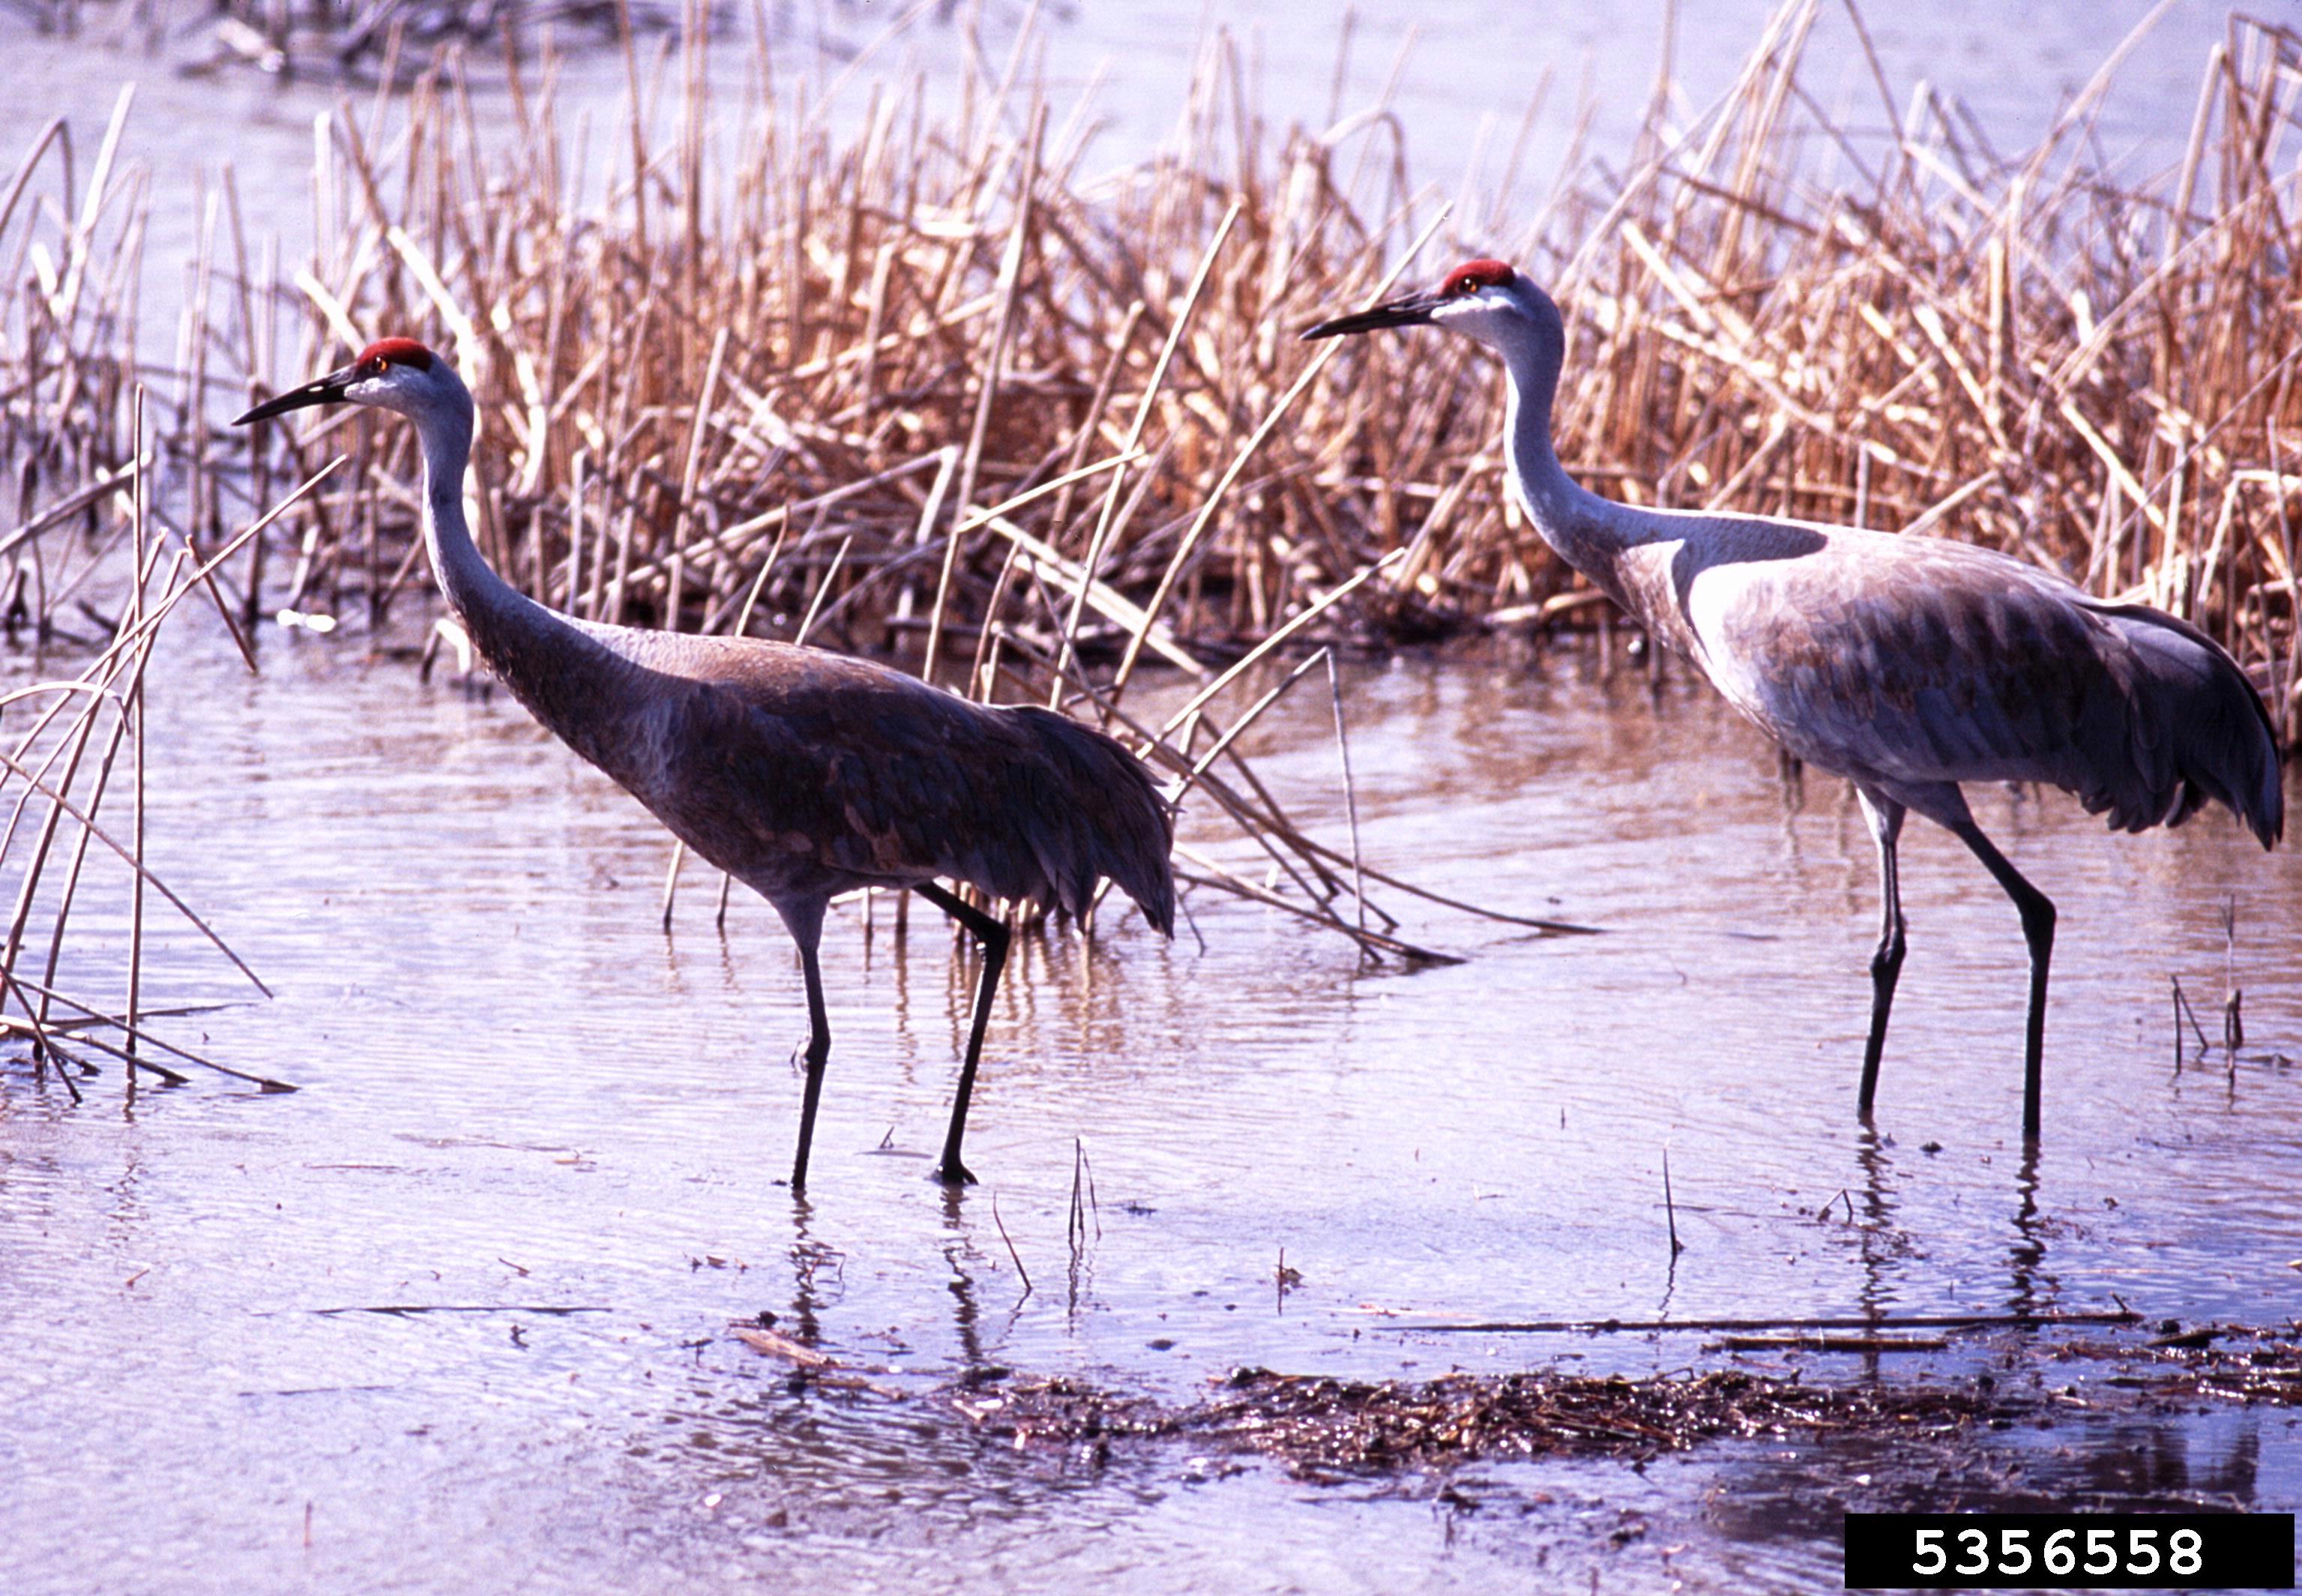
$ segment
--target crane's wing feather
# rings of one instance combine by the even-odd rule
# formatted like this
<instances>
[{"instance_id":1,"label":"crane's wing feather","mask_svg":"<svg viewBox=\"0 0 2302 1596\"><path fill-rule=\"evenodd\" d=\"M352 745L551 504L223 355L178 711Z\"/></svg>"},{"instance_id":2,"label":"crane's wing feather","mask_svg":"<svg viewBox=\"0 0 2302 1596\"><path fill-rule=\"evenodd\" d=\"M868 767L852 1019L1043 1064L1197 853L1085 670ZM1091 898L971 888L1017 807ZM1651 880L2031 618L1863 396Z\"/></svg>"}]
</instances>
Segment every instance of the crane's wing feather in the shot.
<instances>
[{"instance_id":1,"label":"crane's wing feather","mask_svg":"<svg viewBox=\"0 0 2302 1596\"><path fill-rule=\"evenodd\" d=\"M677 777L663 785L679 816L641 794L706 856L767 893L830 891L871 882L897 885L945 876L1012 900L1031 899L1083 912L1100 876L1110 876L1163 931L1172 927L1171 821L1147 771L1122 745L1100 733L1043 710L985 708L878 666L812 651L752 649L721 651L685 685L665 728L664 747Z\"/></svg>"},{"instance_id":2,"label":"crane's wing feather","mask_svg":"<svg viewBox=\"0 0 2302 1596\"><path fill-rule=\"evenodd\" d=\"M2004 555L1945 541L1839 533L1811 557L1777 564L1710 567L1695 579L1726 584L1725 599L1691 607L1715 676L1735 701L1804 759L1858 779L1900 786L1995 779L2046 782L2074 792L2088 809L2126 830L2181 820L2210 798L2223 802L2267 844L2282 825L2274 739L2257 694L2230 657L2197 630L2152 609L2096 601L2057 578Z\"/></svg>"}]
</instances>

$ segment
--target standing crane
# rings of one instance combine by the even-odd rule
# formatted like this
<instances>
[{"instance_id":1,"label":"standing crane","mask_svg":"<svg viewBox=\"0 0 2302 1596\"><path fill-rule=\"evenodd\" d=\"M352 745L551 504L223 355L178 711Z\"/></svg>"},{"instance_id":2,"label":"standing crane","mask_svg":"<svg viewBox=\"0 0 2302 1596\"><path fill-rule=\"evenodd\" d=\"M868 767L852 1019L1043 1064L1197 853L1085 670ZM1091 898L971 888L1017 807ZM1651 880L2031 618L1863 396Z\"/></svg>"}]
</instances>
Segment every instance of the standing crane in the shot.
<instances>
[{"instance_id":1,"label":"standing crane","mask_svg":"<svg viewBox=\"0 0 2302 1596\"><path fill-rule=\"evenodd\" d=\"M2037 781L2066 789L2121 831L2178 824L2211 799L2226 805L2267 849L2282 833L2280 754L2266 710L2240 667L2197 627L2150 608L2096 599L2056 576L1998 552L1961 542L1756 516L1642 509L1604 500L1571 481L1554 451L1550 422L1566 348L1561 313L1540 287L1503 262L1478 259L1457 268L1438 289L1323 322L1301 335L1307 340L1427 323L1465 334L1500 354L1508 377L1506 450L1516 491L1545 542L1665 644L1695 663L1730 702L1798 758L1853 783L1877 844L1884 902L1858 1106L1869 1114L1905 937L1895 850L1907 811L1945 827L1978 857L2017 908L2030 954L2023 1135L2038 1138L2045 1009L2056 911L1977 827L1959 785L1967 781Z\"/></svg>"},{"instance_id":2,"label":"standing crane","mask_svg":"<svg viewBox=\"0 0 2302 1596\"><path fill-rule=\"evenodd\" d=\"M811 648L752 639L673 634L597 623L561 615L522 595L487 565L467 530L461 498L474 429L474 401L450 365L412 339L373 342L348 366L249 409L235 425L342 402L392 410L415 423L424 460L423 534L438 584L481 658L544 727L631 793L695 853L762 895L780 914L801 954L811 1027L793 1189L803 1189L830 1038L817 951L829 899L858 887L912 888L969 928L984 959L969 1040L936 1178L950 1185L972 1183L961 1147L987 1025L1011 937L1006 925L935 883L945 878L1012 901L1030 899L1082 915L1104 876L1127 892L1155 930L1172 937L1172 818L1147 769L1115 739L1040 707L987 707L882 666Z\"/></svg>"}]
</instances>

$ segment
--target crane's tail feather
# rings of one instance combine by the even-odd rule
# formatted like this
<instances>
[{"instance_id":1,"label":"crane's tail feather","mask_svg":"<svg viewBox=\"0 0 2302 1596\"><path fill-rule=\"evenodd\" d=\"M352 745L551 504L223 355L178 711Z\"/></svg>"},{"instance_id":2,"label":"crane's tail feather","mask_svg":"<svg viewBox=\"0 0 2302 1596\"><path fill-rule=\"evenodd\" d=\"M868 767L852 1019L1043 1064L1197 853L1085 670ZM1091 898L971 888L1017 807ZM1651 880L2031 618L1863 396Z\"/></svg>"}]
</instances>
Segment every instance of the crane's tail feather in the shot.
<instances>
[{"instance_id":1,"label":"crane's tail feather","mask_svg":"<svg viewBox=\"0 0 2302 1596\"><path fill-rule=\"evenodd\" d=\"M1032 844L1041 871L1061 906L1075 916L1088 911L1098 878L1108 878L1140 907L1147 921L1163 935L1172 936L1175 898L1172 865L1172 818L1147 769L1117 740L1061 714L1034 706L1017 706L1009 711L1030 730L1048 760L1049 789L1036 795Z\"/></svg>"},{"instance_id":2,"label":"crane's tail feather","mask_svg":"<svg viewBox=\"0 0 2302 1596\"><path fill-rule=\"evenodd\" d=\"M2283 797L2280 754L2272 722L2259 694L2237 662L2206 634L2184 621L2142 606L2103 607L2097 611L2111 618L2131 651L2136 712L2130 734L2137 774L2147 772L2146 802L2135 802L2126 794L2110 806L2113 824L2133 831L2157 823L2178 825L2212 800L2226 806L2266 849L2283 836Z\"/></svg>"}]
</instances>

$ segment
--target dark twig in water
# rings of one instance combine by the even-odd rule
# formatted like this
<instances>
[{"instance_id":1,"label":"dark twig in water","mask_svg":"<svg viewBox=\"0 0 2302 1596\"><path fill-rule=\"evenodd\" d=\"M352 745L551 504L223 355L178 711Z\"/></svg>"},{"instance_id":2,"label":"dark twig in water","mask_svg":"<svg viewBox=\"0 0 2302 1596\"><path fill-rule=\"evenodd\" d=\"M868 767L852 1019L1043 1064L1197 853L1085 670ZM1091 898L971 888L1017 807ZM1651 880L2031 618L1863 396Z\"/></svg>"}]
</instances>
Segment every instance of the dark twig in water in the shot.
<instances>
[{"instance_id":1,"label":"dark twig in water","mask_svg":"<svg viewBox=\"0 0 2302 1596\"><path fill-rule=\"evenodd\" d=\"M1363 935L1366 928L1365 883L1356 792L1340 689L1332 646L1322 650L1330 686L1332 714L1346 802L1358 928Z\"/></svg>"},{"instance_id":2,"label":"dark twig in water","mask_svg":"<svg viewBox=\"0 0 2302 1596\"><path fill-rule=\"evenodd\" d=\"M995 1189L990 1195L990 1203L995 1223L1015 1266L1023 1286L1022 1297L1029 1297L1032 1292L1033 1287L1027 1271L999 1214L996 1193Z\"/></svg>"},{"instance_id":3,"label":"dark twig in water","mask_svg":"<svg viewBox=\"0 0 2302 1596\"><path fill-rule=\"evenodd\" d=\"M1668 1147L1662 1152L1662 1177L1666 1203L1667 1223L1671 1257L1673 1261L1684 1250L1676 1229L1675 1208L1669 1170Z\"/></svg>"},{"instance_id":4,"label":"dark twig in water","mask_svg":"<svg viewBox=\"0 0 2302 1596\"><path fill-rule=\"evenodd\" d=\"M2177 1071L2180 1068L2182 1060L2180 1029L2183 1020L2187 1018L2197 1039L2198 1051L2202 1058L2210 1048L2210 1043L2197 1017L2194 1005L2190 1004L2180 985L2179 974L2172 978L2176 1021Z\"/></svg>"},{"instance_id":5,"label":"dark twig in water","mask_svg":"<svg viewBox=\"0 0 2302 1596\"><path fill-rule=\"evenodd\" d=\"M74 1039L124 1063L132 1076L136 1069L157 1076L168 1086L188 1085L189 1078L176 1071L155 1063L147 1058L139 1059L126 1047L115 1045L88 1034L81 1034ZM0 1029L22 1033L23 1022L13 1019L0 1020Z\"/></svg>"},{"instance_id":6,"label":"dark twig in water","mask_svg":"<svg viewBox=\"0 0 2302 1596\"><path fill-rule=\"evenodd\" d=\"M164 541L147 525L149 464L142 453L145 401L139 387L132 404L134 460L124 471L130 493L130 588L106 647L73 678L38 682L6 694L4 702L48 701L0 757L0 794L21 780L0 843L21 883L0 945L0 970L7 997L23 1009L24 1019L0 1018L0 1032L29 1035L38 1057L64 1056L44 1029L55 1005L79 1010L87 1017L74 1042L121 1059L131 1100L140 1069L174 1086L189 1078L140 1054L143 1043L273 1091L294 1088L221 1066L153 1037L138 1021L147 1011L141 981L147 887L165 899L261 991L270 990L205 921L151 873L146 857L145 678L160 628L181 601L211 578L219 566L331 475L338 460L308 479L285 501L198 561L187 545L161 573ZM59 993L54 985L88 860L97 842L128 867L125 1012L118 1016ZM125 844L97 823L118 753L129 750L131 813ZM25 974L31 915L45 877L60 874L39 981ZM39 815L22 853L12 854L21 821ZM93 1033L99 1027L119 1031L119 1046ZM64 843L66 818L79 826L78 837ZM63 1079L77 1102L80 1094L68 1075Z\"/></svg>"},{"instance_id":7,"label":"dark twig in water","mask_svg":"<svg viewBox=\"0 0 2302 1596\"><path fill-rule=\"evenodd\" d=\"M290 1083L225 1066L162 1038L144 1028L103 1012L25 976L12 976L10 984L25 987L53 1002L80 1012L78 1018L47 1021L46 1030L80 1034L84 1040L89 1027L119 1028L131 1038L212 1071L253 1084L265 1093L289 1093L298 1089ZM14 1017L0 1016L0 1031L24 1031L37 1035L39 1028ZM146 1057L139 1057L137 1067L169 1077L171 1084L181 1084L185 1078L162 1069ZM165 1011L144 1010L140 1017L147 1020L162 1014L194 1013L216 1005L200 1005Z\"/></svg>"},{"instance_id":8,"label":"dark twig in water","mask_svg":"<svg viewBox=\"0 0 2302 1596\"><path fill-rule=\"evenodd\" d=\"M1891 1337L1831 1335L1727 1335L1715 1344L1723 1350L1796 1350L1867 1354L1878 1353L1943 1351L1950 1343L1942 1337Z\"/></svg>"},{"instance_id":9,"label":"dark twig in water","mask_svg":"<svg viewBox=\"0 0 2302 1596\"><path fill-rule=\"evenodd\" d=\"M1493 1321L1398 1324L1391 1328L1420 1333L1600 1333L1667 1331L1715 1332L1807 1330L1871 1332L1900 1329L2049 1328L2066 1325L2127 1324L2140 1321L2141 1314L2123 1310L2116 1312L1841 1317L1732 1318L1633 1321L1611 1320Z\"/></svg>"},{"instance_id":10,"label":"dark twig in water","mask_svg":"<svg viewBox=\"0 0 2302 1596\"><path fill-rule=\"evenodd\" d=\"M1094 1239L1100 1241L1099 1205L1095 1197L1091 1169L1080 1138L1074 1138L1074 1169L1067 1217L1067 1241L1075 1264L1083 1255L1091 1226Z\"/></svg>"},{"instance_id":11,"label":"dark twig in water","mask_svg":"<svg viewBox=\"0 0 2302 1596\"><path fill-rule=\"evenodd\" d=\"M318 1317L354 1314L375 1314L399 1317L432 1313L466 1314L516 1313L559 1316L610 1312L607 1306L576 1306L496 1303L491 1304L451 1305L447 1304L352 1305L307 1310Z\"/></svg>"},{"instance_id":12,"label":"dark twig in water","mask_svg":"<svg viewBox=\"0 0 2302 1596\"><path fill-rule=\"evenodd\" d=\"M2235 981L2235 928L2237 916L2234 895L2226 895L2222 912L2225 931L2225 987L2228 994L2224 1012L2225 1044L2229 1068L2234 1074L2244 1037L2241 1008L2243 993Z\"/></svg>"}]
</instances>

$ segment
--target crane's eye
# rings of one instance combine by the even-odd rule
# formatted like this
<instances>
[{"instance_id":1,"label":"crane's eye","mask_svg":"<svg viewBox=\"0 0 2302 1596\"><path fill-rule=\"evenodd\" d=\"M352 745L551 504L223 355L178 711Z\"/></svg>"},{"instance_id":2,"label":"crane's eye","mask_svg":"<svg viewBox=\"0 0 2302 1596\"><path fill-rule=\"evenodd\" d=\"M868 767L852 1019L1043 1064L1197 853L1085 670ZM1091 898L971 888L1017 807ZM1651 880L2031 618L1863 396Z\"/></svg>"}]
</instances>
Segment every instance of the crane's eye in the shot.
<instances>
[{"instance_id":1,"label":"crane's eye","mask_svg":"<svg viewBox=\"0 0 2302 1596\"><path fill-rule=\"evenodd\" d=\"M368 364L368 374L372 376L380 377L386 374L390 367L388 360L382 357L378 356L372 358Z\"/></svg>"}]
</instances>

